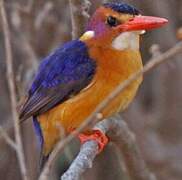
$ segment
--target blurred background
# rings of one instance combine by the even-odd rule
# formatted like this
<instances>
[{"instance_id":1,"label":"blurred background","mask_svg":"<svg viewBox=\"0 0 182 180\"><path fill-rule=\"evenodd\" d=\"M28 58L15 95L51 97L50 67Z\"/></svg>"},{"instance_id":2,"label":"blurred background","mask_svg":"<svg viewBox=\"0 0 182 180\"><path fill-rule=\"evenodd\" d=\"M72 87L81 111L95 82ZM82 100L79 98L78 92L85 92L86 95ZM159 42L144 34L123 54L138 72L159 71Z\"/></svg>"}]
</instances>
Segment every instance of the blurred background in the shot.
<instances>
[{"instance_id":1,"label":"blurred background","mask_svg":"<svg viewBox=\"0 0 182 180\"><path fill-rule=\"evenodd\" d=\"M149 169L154 172L159 180L182 180L182 79L182 65L181 54L177 54L174 61L167 62L146 75L143 83L134 101L131 105L122 115L130 128L136 135L138 144ZM35 71L41 59L47 55L51 50L67 41L71 40L71 25L70 12L68 0L6 0L6 7L10 26L13 50L14 69L16 73L15 78L18 96L17 99L20 103L31 81ZM142 14L164 17L169 19L169 24L163 28L149 32L143 36L141 49L144 64L152 57L157 55L173 46L180 40L177 33L182 25L182 1L176 0L124 0L121 2L126 2L135 6L141 10ZM128 179L127 174L123 164L123 173L118 167L120 163L114 147L111 143L100 156L98 156L94 162L93 168L87 171L84 176L84 179L91 180L111 180ZM1 19L0 21L0 118L0 124L13 138L13 133L9 94L5 73L6 73L4 46ZM5 180L21 180L15 152L0 137L0 179ZM27 121L21 127L28 166L28 170L32 177L32 179L36 179L37 170L38 154L37 144L31 121ZM65 160L64 155L62 155L59 162L59 172L66 169L69 164L69 160ZM78 152L79 146L71 143L68 154L70 159ZM89 0L92 4L89 13L92 14L95 9L104 1L98 0Z\"/></svg>"}]
</instances>

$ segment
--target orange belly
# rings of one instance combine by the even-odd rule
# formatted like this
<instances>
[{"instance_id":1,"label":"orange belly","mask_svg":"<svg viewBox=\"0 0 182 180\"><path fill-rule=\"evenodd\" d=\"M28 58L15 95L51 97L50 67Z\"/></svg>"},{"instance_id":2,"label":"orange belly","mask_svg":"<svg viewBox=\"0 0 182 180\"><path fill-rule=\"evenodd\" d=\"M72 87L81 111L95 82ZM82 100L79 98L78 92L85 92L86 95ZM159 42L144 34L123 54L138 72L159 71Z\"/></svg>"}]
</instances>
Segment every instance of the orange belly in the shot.
<instances>
[{"instance_id":1,"label":"orange belly","mask_svg":"<svg viewBox=\"0 0 182 180\"><path fill-rule=\"evenodd\" d=\"M60 138L60 136L63 132L67 134L71 129L76 128L95 110L96 106L100 103L121 83L138 70L142 68L142 64L140 54L138 51L117 51L112 49L92 48L90 52L90 56L95 59L97 63L97 67L96 74L93 79L91 83L77 95L62 103L45 113L39 116L38 120L40 123L44 139L44 145L43 150L45 155L49 153L52 149L54 145ZM142 76L134 82L126 89L105 108L102 113L104 117L108 117L117 112L125 109L132 100L135 95L138 88L142 80Z\"/></svg>"}]
</instances>

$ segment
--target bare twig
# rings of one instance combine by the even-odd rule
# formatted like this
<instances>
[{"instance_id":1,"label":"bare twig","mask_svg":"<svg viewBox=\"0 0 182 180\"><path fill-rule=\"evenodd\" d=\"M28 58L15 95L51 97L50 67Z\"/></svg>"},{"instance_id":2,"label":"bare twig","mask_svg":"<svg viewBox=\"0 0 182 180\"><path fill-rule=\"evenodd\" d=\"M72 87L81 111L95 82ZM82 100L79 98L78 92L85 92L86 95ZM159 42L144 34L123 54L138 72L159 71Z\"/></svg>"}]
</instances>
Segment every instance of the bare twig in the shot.
<instances>
[{"instance_id":1,"label":"bare twig","mask_svg":"<svg viewBox=\"0 0 182 180\"><path fill-rule=\"evenodd\" d=\"M14 122L15 139L17 147L17 155L19 162L22 178L22 179L27 180L29 179L27 173L26 165L25 163L25 159L23 151L23 147L21 137L19 122L18 114L16 108L17 108L16 93L14 81L13 62L12 54L12 50L10 40L10 32L5 9L4 4L4 0L1 0L0 3L0 12L2 17L3 35L4 33L5 46L6 60L7 76L7 80L10 93L11 105L11 109Z\"/></svg>"},{"instance_id":2,"label":"bare twig","mask_svg":"<svg viewBox=\"0 0 182 180\"><path fill-rule=\"evenodd\" d=\"M89 141L85 143L84 143L81 147L80 151L78 155L69 168L69 169L61 178L61 180L80 180L81 178L81 176L87 169L92 167L92 163L97 154L98 150L98 145L96 141Z\"/></svg>"},{"instance_id":3,"label":"bare twig","mask_svg":"<svg viewBox=\"0 0 182 180\"><path fill-rule=\"evenodd\" d=\"M17 150L17 146L15 142L11 139L5 130L0 126L0 133L1 135L9 146L10 146L16 151Z\"/></svg>"},{"instance_id":4,"label":"bare twig","mask_svg":"<svg viewBox=\"0 0 182 180\"><path fill-rule=\"evenodd\" d=\"M37 16L35 20L35 24L34 22L36 30L40 30L38 29L42 28L42 25L45 19L45 17L47 17L52 9L53 9L53 2L48 2L50 1L46 2L44 6L40 12Z\"/></svg>"},{"instance_id":5,"label":"bare twig","mask_svg":"<svg viewBox=\"0 0 182 180\"><path fill-rule=\"evenodd\" d=\"M71 140L75 137L82 131L87 127L92 125L99 121L100 119L98 115L110 102L111 101L134 81L140 76L143 74L148 72L153 69L160 64L165 62L170 58L174 57L177 54L181 52L182 52L182 42L179 42L173 47L164 53L157 57L153 58L145 65L143 69L137 72L131 76L116 88L103 102L98 105L93 113L80 125L77 129L64 139L59 142L54 149L49 158L40 176L40 180L46 179L48 176L50 168L57 156Z\"/></svg>"},{"instance_id":6,"label":"bare twig","mask_svg":"<svg viewBox=\"0 0 182 180\"><path fill-rule=\"evenodd\" d=\"M141 154L137 145L134 134L130 131L126 123L122 120L120 116L119 115L114 117L113 118L104 120L98 123L97 124L95 128L98 129L109 136L110 140L116 143L117 146L123 155L125 162L126 165L130 175L131 179L140 180L156 180L155 176L149 172L149 171L146 167L145 163L141 156ZM80 152L69 168L64 174L61 178L61 180L77 180L81 179L81 176L87 169L92 167L92 163L98 152L98 147L97 142L93 140L94 141L89 141L82 145L81 148Z\"/></svg>"},{"instance_id":7,"label":"bare twig","mask_svg":"<svg viewBox=\"0 0 182 180\"><path fill-rule=\"evenodd\" d=\"M141 155L141 153L137 145L136 141L135 136L129 129L127 125L124 120L123 121L119 115L107 120L103 120L103 124L99 123L106 129L104 130L108 132L107 134L112 142L114 142L119 149L123 155L124 160L131 179L140 180L156 180L156 178L154 174L150 173L146 166L146 165Z\"/></svg>"},{"instance_id":8,"label":"bare twig","mask_svg":"<svg viewBox=\"0 0 182 180\"><path fill-rule=\"evenodd\" d=\"M79 37L80 37L84 30L86 20L87 20L89 16L88 11L91 4L88 0L69 0L71 16L72 28L72 38L75 39Z\"/></svg>"}]
</instances>

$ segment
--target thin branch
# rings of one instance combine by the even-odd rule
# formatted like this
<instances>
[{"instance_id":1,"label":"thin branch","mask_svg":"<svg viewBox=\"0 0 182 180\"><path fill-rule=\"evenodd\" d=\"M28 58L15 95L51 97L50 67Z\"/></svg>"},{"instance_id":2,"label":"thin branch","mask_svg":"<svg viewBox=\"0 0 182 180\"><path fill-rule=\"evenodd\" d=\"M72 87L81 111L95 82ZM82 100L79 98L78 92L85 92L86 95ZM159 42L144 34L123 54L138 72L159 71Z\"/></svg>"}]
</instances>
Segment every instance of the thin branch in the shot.
<instances>
[{"instance_id":1,"label":"thin branch","mask_svg":"<svg viewBox=\"0 0 182 180\"><path fill-rule=\"evenodd\" d=\"M23 151L23 147L21 137L19 122L18 114L16 108L17 108L16 93L14 79L13 62L12 53L12 49L10 39L10 35L9 24L8 24L6 11L4 5L4 0L1 0L0 3L0 11L2 19L2 24L3 32L5 43L6 62L7 74L7 80L10 93L11 105L12 116L14 121L15 141L16 141L17 149L17 155L19 162L22 178L22 179L27 180L29 179L27 173L26 165L25 163L25 159Z\"/></svg>"},{"instance_id":2,"label":"thin branch","mask_svg":"<svg viewBox=\"0 0 182 180\"><path fill-rule=\"evenodd\" d=\"M148 72L150 71L162 63L166 62L168 59L173 57L177 54L181 52L182 52L182 42L179 42L173 47L164 53L157 57L151 59L144 67L144 68L131 76L117 87L105 100L98 105L93 113L80 125L77 129L64 139L59 142L54 149L49 158L40 176L40 180L43 180L48 178L50 168L53 163L58 155L70 141L86 128L86 127L91 126L100 120L101 116L99 114L106 106L126 88L134 81L143 74Z\"/></svg>"},{"instance_id":3,"label":"thin branch","mask_svg":"<svg viewBox=\"0 0 182 180\"><path fill-rule=\"evenodd\" d=\"M14 39L12 39L17 47L21 46L21 52L27 56L26 59L28 60L25 62L29 64L26 64L32 68L29 68L26 73L23 77L20 76L22 75L20 72L19 77L22 78L23 78L21 82L21 84L19 80L18 89L19 87L19 92L22 92L18 94L21 96L21 94L25 94L24 91L25 88L32 78L32 77L37 69L39 62L38 64L38 59L37 55L34 50L30 42L30 40L28 40L25 34L26 33L22 33L22 29L23 29L21 20L22 21L20 13L20 8L15 7L17 6L12 6L13 13L12 14L11 18L12 24L18 35L18 38L17 36L11 37ZM42 21L41 18L36 17L40 20L38 21ZM33 4L33 1L32 0L28 2L31 4L31 1ZM41 17L43 16L42 14ZM19 5L18 3L17 5Z\"/></svg>"},{"instance_id":4,"label":"thin branch","mask_svg":"<svg viewBox=\"0 0 182 180\"><path fill-rule=\"evenodd\" d=\"M115 116L115 117L101 121L102 122L97 123L95 129L98 129L104 133L108 135L110 140L116 143L117 146L123 155L127 169L131 178L131 179L140 180L156 180L155 176L149 172L142 157L136 142L134 134L130 131L126 123L122 120L120 116ZM96 156L98 152L98 147L97 142L93 140L94 141L89 141L83 144L79 153L75 160L74 160L69 168L63 175L60 180L77 180L81 179L82 174L89 168L93 167L92 166L93 161Z\"/></svg>"},{"instance_id":5,"label":"thin branch","mask_svg":"<svg viewBox=\"0 0 182 180\"><path fill-rule=\"evenodd\" d=\"M85 24L89 16L88 11L91 4L90 1L86 0L82 1L84 0L69 0L70 11L71 13L72 30L72 38L75 39L76 39L81 36L84 30Z\"/></svg>"},{"instance_id":6,"label":"thin branch","mask_svg":"<svg viewBox=\"0 0 182 180\"><path fill-rule=\"evenodd\" d=\"M71 165L67 171L61 178L61 180L80 180L82 175L87 169L92 167L93 160L94 160L98 152L98 145L96 141L88 141L82 145L79 153L75 160L73 161Z\"/></svg>"},{"instance_id":7,"label":"thin branch","mask_svg":"<svg viewBox=\"0 0 182 180\"><path fill-rule=\"evenodd\" d=\"M107 120L103 120L103 124L99 124L102 125L106 132L109 132L107 134L111 141L115 143L119 150L122 154L129 174L131 178L131 179L140 180L156 180L156 179L155 175L150 172L147 168L145 162L142 157L141 153L137 145L136 138L135 140L135 135L131 132L126 123L124 120L122 120L120 116L116 116L112 118Z\"/></svg>"},{"instance_id":8,"label":"thin branch","mask_svg":"<svg viewBox=\"0 0 182 180\"><path fill-rule=\"evenodd\" d=\"M13 148L16 152L17 151L17 147L16 143L12 140L4 129L0 126L0 133L1 135L9 146Z\"/></svg>"},{"instance_id":9,"label":"thin branch","mask_svg":"<svg viewBox=\"0 0 182 180\"><path fill-rule=\"evenodd\" d=\"M51 10L52 10L54 5L53 6L53 2L47 1L49 2L46 2L42 9L37 16L35 20L35 23L34 23L36 30L40 30L38 29L42 28L42 24L43 24L45 20L48 16L49 15Z\"/></svg>"}]
</instances>

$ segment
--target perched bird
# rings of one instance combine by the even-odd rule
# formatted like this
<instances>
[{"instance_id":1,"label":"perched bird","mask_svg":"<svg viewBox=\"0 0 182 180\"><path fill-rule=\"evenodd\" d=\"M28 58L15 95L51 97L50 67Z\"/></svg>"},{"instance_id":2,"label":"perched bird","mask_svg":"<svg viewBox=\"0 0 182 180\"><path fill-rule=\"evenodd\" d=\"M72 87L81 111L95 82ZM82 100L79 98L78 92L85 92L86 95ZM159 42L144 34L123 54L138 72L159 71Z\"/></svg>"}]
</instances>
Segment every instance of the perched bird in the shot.
<instances>
[{"instance_id":1,"label":"perched bird","mask_svg":"<svg viewBox=\"0 0 182 180\"><path fill-rule=\"evenodd\" d=\"M81 124L110 93L120 84L133 74L143 68L139 47L140 36L146 30L160 27L168 22L163 18L146 16L142 16L137 9L127 4L121 3L106 3L96 10L91 18L86 28L86 32L79 39L71 41L58 48L54 51L42 61L39 67L38 72L28 93L28 97L20 112L20 119L24 120L32 116L37 134L41 144L43 156L47 158L63 132L67 135ZM139 77L104 109L101 113L104 119L116 113L125 109L133 99L139 86L142 81L142 77ZM80 136L81 140L89 139L94 139L98 140L101 150L107 142L107 138L98 131L93 131L89 129Z\"/></svg>"}]
</instances>

